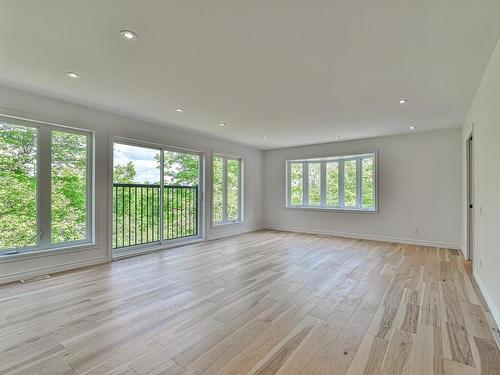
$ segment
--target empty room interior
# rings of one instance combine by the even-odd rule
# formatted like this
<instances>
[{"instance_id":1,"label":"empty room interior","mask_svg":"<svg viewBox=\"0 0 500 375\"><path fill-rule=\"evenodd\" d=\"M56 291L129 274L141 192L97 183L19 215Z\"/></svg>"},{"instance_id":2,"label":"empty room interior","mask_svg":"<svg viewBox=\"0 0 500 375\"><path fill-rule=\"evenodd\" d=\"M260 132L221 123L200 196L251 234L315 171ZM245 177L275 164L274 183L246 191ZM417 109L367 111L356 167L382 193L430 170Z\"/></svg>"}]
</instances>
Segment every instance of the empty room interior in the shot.
<instances>
[{"instance_id":1,"label":"empty room interior","mask_svg":"<svg viewBox=\"0 0 500 375\"><path fill-rule=\"evenodd\" d=\"M36 374L141 375L145 374L460 375L500 374L500 0L431 0L191 1L71 0L0 0L0 374Z\"/></svg>"}]
</instances>

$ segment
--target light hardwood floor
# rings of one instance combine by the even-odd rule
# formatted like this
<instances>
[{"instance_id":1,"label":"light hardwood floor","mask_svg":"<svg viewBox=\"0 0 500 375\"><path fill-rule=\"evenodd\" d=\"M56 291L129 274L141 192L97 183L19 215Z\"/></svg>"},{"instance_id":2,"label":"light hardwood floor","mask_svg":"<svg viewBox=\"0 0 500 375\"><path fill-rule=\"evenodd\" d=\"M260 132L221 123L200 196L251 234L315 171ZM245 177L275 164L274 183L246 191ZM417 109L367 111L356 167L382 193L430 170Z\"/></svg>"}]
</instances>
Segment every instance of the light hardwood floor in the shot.
<instances>
[{"instance_id":1,"label":"light hardwood floor","mask_svg":"<svg viewBox=\"0 0 500 375\"><path fill-rule=\"evenodd\" d=\"M500 353L497 346L499 332L459 251L323 236L267 231L260 231L226 239L131 258L108 264L56 275L47 280L24 284L13 284L0 287L0 374L267 374L461 374L500 374Z\"/></svg>"}]
</instances>

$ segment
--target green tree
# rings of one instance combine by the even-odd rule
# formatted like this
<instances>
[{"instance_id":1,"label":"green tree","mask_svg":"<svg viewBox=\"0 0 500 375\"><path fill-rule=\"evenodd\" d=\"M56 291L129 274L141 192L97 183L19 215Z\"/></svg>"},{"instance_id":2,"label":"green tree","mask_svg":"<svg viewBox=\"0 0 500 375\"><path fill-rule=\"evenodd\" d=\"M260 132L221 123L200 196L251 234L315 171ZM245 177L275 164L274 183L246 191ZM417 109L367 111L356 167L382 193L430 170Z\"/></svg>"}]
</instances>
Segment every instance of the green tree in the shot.
<instances>
[{"instance_id":1,"label":"green tree","mask_svg":"<svg viewBox=\"0 0 500 375\"><path fill-rule=\"evenodd\" d=\"M194 154L184 153L179 152L165 151L164 154L164 169L165 183L173 185L194 186L198 185L199 181L199 156ZM159 166L159 159L158 164Z\"/></svg>"},{"instance_id":2,"label":"green tree","mask_svg":"<svg viewBox=\"0 0 500 375\"><path fill-rule=\"evenodd\" d=\"M37 201L36 196L37 186L36 175L37 133L35 128L19 126L4 122L0 122L0 249L31 246L36 245L37 234L36 229L36 223Z\"/></svg>"},{"instance_id":3,"label":"green tree","mask_svg":"<svg viewBox=\"0 0 500 375\"><path fill-rule=\"evenodd\" d=\"M130 160L127 164L123 165L118 164L114 166L113 179L114 183L124 183L131 184L133 183L137 173L135 169L135 164Z\"/></svg>"}]
</instances>

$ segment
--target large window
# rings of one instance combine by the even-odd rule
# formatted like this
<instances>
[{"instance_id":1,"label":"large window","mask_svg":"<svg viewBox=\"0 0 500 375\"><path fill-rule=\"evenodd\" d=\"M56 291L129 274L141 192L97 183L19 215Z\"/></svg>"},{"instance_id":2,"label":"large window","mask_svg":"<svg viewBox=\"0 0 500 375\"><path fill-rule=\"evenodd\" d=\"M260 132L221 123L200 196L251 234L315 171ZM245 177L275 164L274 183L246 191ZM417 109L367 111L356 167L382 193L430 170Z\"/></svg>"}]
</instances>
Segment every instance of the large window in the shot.
<instances>
[{"instance_id":1,"label":"large window","mask_svg":"<svg viewBox=\"0 0 500 375\"><path fill-rule=\"evenodd\" d=\"M112 243L115 255L121 252L136 251L130 247L147 246L173 240L198 236L200 224L200 194L199 190L202 160L200 154L186 151L174 150L155 146L151 147L144 145L115 142L113 148L113 234Z\"/></svg>"},{"instance_id":2,"label":"large window","mask_svg":"<svg viewBox=\"0 0 500 375\"><path fill-rule=\"evenodd\" d=\"M287 160L287 207L296 208L320 208L362 211L376 211L376 188L375 153L369 154L298 160Z\"/></svg>"},{"instance_id":3,"label":"large window","mask_svg":"<svg viewBox=\"0 0 500 375\"><path fill-rule=\"evenodd\" d=\"M242 221L241 184L241 159L214 154L212 161L212 222L216 225L231 223Z\"/></svg>"},{"instance_id":4,"label":"large window","mask_svg":"<svg viewBox=\"0 0 500 375\"><path fill-rule=\"evenodd\" d=\"M92 241L92 201L91 197L92 137L90 133L50 125L4 117L0 117L0 251L1 255L87 243Z\"/></svg>"}]
</instances>

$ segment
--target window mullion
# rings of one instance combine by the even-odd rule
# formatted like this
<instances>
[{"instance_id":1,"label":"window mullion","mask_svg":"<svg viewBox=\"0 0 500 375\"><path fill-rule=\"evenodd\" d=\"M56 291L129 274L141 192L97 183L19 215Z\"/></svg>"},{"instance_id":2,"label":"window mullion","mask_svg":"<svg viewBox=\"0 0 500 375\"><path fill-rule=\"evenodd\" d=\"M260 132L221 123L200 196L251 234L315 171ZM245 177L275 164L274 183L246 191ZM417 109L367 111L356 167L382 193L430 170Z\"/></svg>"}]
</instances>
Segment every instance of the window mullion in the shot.
<instances>
[{"instance_id":1,"label":"window mullion","mask_svg":"<svg viewBox=\"0 0 500 375\"><path fill-rule=\"evenodd\" d=\"M344 160L339 160L338 165L338 200L339 208L344 208L345 206L344 184Z\"/></svg>"},{"instance_id":2,"label":"window mullion","mask_svg":"<svg viewBox=\"0 0 500 375\"><path fill-rule=\"evenodd\" d=\"M51 233L51 130L45 127L40 127L38 135L38 190L38 225L39 247L44 248L48 247L50 245Z\"/></svg>"},{"instance_id":3,"label":"window mullion","mask_svg":"<svg viewBox=\"0 0 500 375\"><path fill-rule=\"evenodd\" d=\"M308 190L309 192L308 175L308 164L307 162L303 162L303 173L302 177L303 189L303 205L305 206L309 206L309 195Z\"/></svg>"},{"instance_id":4,"label":"window mullion","mask_svg":"<svg viewBox=\"0 0 500 375\"><path fill-rule=\"evenodd\" d=\"M225 157L221 160L223 160L223 179L222 177L223 185L223 222L227 222L228 220L227 206L228 202L228 166L227 168L228 161L226 157Z\"/></svg>"},{"instance_id":5,"label":"window mullion","mask_svg":"<svg viewBox=\"0 0 500 375\"><path fill-rule=\"evenodd\" d=\"M326 162L321 162L320 167L320 195L321 199L320 204L321 207L326 207L326 185L327 187L326 178Z\"/></svg>"},{"instance_id":6,"label":"window mullion","mask_svg":"<svg viewBox=\"0 0 500 375\"><path fill-rule=\"evenodd\" d=\"M356 206L357 208L361 208L362 196L362 177L361 158L357 158L356 161Z\"/></svg>"}]
</instances>

